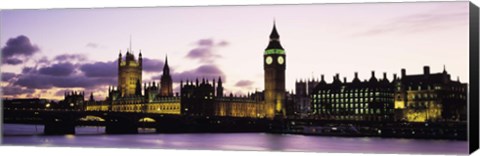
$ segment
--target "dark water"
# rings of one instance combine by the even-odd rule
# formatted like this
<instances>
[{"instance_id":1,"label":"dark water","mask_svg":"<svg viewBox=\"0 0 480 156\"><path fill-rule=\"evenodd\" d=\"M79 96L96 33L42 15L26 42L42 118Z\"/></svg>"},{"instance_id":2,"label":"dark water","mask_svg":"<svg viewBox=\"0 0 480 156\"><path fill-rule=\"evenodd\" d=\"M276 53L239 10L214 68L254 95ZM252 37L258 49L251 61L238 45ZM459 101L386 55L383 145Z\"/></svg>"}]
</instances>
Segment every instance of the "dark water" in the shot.
<instances>
[{"instance_id":1,"label":"dark water","mask_svg":"<svg viewBox=\"0 0 480 156\"><path fill-rule=\"evenodd\" d=\"M314 136L292 135L285 135L261 133L228 133L186 134L155 134L149 133L150 130L140 130L146 134L126 135L108 135L104 134L104 128L100 127L76 127L77 135L49 136L42 135L43 130L43 126L11 124L4 124L3 144L16 145L57 146L107 147L132 148L150 148L173 149L193 149L226 150L283 151L335 152L344 153L403 153L426 154L466 154L468 150L468 141L436 140L395 139L368 137L359 138L339 137Z\"/></svg>"}]
</instances>

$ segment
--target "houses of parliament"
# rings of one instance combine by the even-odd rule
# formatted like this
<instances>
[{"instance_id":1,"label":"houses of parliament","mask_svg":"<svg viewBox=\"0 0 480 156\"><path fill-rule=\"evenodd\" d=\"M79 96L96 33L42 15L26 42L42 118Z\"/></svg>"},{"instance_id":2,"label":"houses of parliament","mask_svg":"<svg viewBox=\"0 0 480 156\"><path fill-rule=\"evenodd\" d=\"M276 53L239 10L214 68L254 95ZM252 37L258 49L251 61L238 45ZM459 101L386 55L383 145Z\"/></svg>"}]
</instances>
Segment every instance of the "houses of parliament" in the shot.
<instances>
[{"instance_id":1,"label":"houses of parliament","mask_svg":"<svg viewBox=\"0 0 480 156\"><path fill-rule=\"evenodd\" d=\"M135 112L170 114L178 114L190 116L227 116L234 117L267 118L284 117L286 113L285 105L286 101L285 82L285 69L286 63L285 52L280 43L279 36L274 23L273 29L270 36L270 40L264 54L265 88L263 92L256 91L247 95L239 96L231 94L225 95L221 77L211 80L203 78L201 80L197 78L193 80L181 80L180 85L180 93L174 94L172 88L172 80L168 63L168 59L166 56L162 75L159 82L142 83L142 55L140 51L137 60L131 51L127 51L125 57L120 53L118 59L118 86L113 87L109 87L107 99L103 101L94 101L92 94L90 100L82 102L75 102L75 107L81 108L90 111L112 111ZM75 101L82 101L81 98L74 98L84 94L65 94L65 101L72 101L72 99L78 99Z\"/></svg>"},{"instance_id":2,"label":"houses of parliament","mask_svg":"<svg viewBox=\"0 0 480 156\"><path fill-rule=\"evenodd\" d=\"M263 54L264 82L264 91L256 91L243 96L225 95L221 77L214 79L199 78L180 80L180 93L173 93L171 76L168 61L166 56L162 75L159 81L142 84L142 55L140 51L137 60L131 51L127 51L124 58L120 52L118 59L118 86L109 87L106 100L96 102L90 94L90 100L83 101L84 93L66 93L64 102L75 108L90 111L108 111L137 112L184 115L189 116L220 116L276 119L281 118L304 118L331 121L344 121L391 122L395 121L416 122L439 122L466 121L468 85L457 80L452 80L446 69L439 73L432 73L429 66L424 66L424 74L412 75L407 75L406 70L402 68L400 76L394 75L393 80L388 80L385 72L382 78L377 78L373 70L368 80L361 80L356 72L352 82L348 82L346 77L342 80L338 74L333 77L333 82L327 83L322 75L320 80L303 80L295 82L295 94L286 91L285 86L286 52L280 43L280 37L274 24L269 38L269 42Z\"/></svg>"}]
</instances>

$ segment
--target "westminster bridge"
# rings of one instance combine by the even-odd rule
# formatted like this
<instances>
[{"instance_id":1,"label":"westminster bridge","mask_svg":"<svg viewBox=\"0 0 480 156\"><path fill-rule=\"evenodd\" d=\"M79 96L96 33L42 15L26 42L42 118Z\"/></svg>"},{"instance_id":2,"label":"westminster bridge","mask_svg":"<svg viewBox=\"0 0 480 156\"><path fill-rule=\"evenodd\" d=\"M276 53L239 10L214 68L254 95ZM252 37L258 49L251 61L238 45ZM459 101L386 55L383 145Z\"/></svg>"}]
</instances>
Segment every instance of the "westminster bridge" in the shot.
<instances>
[{"instance_id":1,"label":"westminster bridge","mask_svg":"<svg viewBox=\"0 0 480 156\"><path fill-rule=\"evenodd\" d=\"M106 134L131 134L138 133L138 128L155 128L157 133L178 133L201 132L264 132L276 126L271 126L272 122L266 119L231 117L207 116L191 116L151 113L135 112L103 111L87 111L71 109L37 109L33 108L19 109L6 108L3 110L4 118L4 123L21 124L30 124L45 125L44 134L75 134L75 126L104 126Z\"/></svg>"},{"instance_id":2,"label":"westminster bridge","mask_svg":"<svg viewBox=\"0 0 480 156\"><path fill-rule=\"evenodd\" d=\"M249 132L283 133L309 135L338 136L361 137L390 137L413 138L446 139L466 140L467 136L467 126L465 122L435 123L416 123L394 122L352 121L333 121L313 119L277 119L236 117L214 116L191 116L167 114L136 112L104 111L88 111L72 109L53 109L31 108L3 108L4 123L19 124L28 124L45 125L44 134L48 135L63 134L75 134L75 126L104 126L106 134L133 134L138 133L138 128L155 128L157 133L196 133L207 132L212 133Z\"/></svg>"}]
</instances>

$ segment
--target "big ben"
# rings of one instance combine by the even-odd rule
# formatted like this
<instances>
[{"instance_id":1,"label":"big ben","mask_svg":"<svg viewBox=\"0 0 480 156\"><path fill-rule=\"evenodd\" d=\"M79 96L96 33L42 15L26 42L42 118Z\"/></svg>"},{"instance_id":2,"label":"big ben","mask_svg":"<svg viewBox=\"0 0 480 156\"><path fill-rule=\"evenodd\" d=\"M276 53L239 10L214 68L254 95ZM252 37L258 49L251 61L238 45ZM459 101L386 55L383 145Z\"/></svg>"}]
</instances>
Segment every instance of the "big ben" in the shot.
<instances>
[{"instance_id":1,"label":"big ben","mask_svg":"<svg viewBox=\"0 0 480 156\"><path fill-rule=\"evenodd\" d=\"M285 80L286 58L285 52L280 43L279 36L274 22L272 33L271 31L270 40L268 45L264 52L264 70L265 74L264 78L265 82L265 112L267 118L284 117L285 115Z\"/></svg>"}]
</instances>

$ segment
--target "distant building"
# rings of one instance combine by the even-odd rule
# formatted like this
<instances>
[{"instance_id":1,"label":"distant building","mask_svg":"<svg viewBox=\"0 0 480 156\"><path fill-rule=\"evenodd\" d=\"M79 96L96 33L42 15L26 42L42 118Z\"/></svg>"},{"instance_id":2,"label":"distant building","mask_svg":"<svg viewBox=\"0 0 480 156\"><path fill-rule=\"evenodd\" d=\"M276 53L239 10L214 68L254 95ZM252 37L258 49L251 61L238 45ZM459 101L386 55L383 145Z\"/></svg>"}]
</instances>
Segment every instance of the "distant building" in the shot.
<instances>
[{"instance_id":1,"label":"distant building","mask_svg":"<svg viewBox=\"0 0 480 156\"><path fill-rule=\"evenodd\" d=\"M47 100L46 99L34 98L29 98L27 99L2 99L3 107L6 109L36 109L53 108L53 103L51 103Z\"/></svg>"},{"instance_id":2,"label":"distant building","mask_svg":"<svg viewBox=\"0 0 480 156\"><path fill-rule=\"evenodd\" d=\"M467 91L468 87L466 83L461 83L459 80L455 81L451 80L451 77L445 69L440 73L430 73L430 68L425 65L423 74L415 75L407 75L405 69L401 70L402 77L401 80L395 82L396 91L395 102L396 116L398 120L413 122L428 122L455 121L467 121Z\"/></svg>"},{"instance_id":3,"label":"distant building","mask_svg":"<svg viewBox=\"0 0 480 156\"><path fill-rule=\"evenodd\" d=\"M394 103L393 99L394 93L394 85L386 77L386 73L381 80L376 78L373 71L370 80L360 81L356 72L354 79L348 83L345 77L343 83L340 79L338 74L334 77L334 81L331 83L326 83L323 77L317 86L313 90L313 92L310 96L312 107L312 116L321 120L344 120L367 121L392 121L394 112L393 113Z\"/></svg>"},{"instance_id":4,"label":"distant building","mask_svg":"<svg viewBox=\"0 0 480 156\"><path fill-rule=\"evenodd\" d=\"M60 101L60 104L64 107L62 108L75 109L81 109L81 110L85 109L85 103L84 96L84 92L80 92L72 91L69 93L70 92L66 92L64 96L64 100L62 101Z\"/></svg>"}]
</instances>

